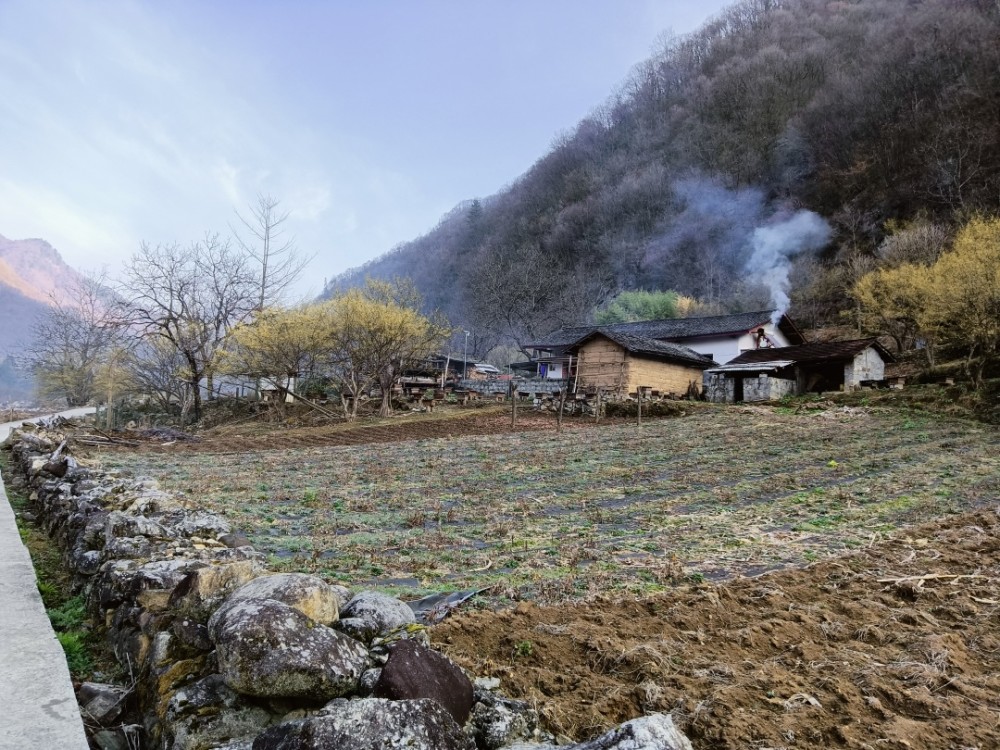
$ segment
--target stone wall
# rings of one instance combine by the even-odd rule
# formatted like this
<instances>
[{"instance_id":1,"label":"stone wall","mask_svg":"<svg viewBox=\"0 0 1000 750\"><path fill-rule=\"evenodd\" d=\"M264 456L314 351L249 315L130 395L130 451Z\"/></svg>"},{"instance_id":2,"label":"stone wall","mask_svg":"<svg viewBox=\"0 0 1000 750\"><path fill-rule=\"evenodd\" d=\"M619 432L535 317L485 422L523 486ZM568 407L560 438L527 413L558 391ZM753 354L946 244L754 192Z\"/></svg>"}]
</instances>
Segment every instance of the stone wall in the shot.
<instances>
[{"instance_id":1,"label":"stone wall","mask_svg":"<svg viewBox=\"0 0 1000 750\"><path fill-rule=\"evenodd\" d=\"M743 384L744 402L766 401L777 400L787 395L794 395L796 391L796 380L772 377L765 374L763 375L750 375L743 378Z\"/></svg>"},{"instance_id":2,"label":"stone wall","mask_svg":"<svg viewBox=\"0 0 1000 750\"><path fill-rule=\"evenodd\" d=\"M534 379L518 379L514 381L518 391L522 393L555 393L568 386L566 380L546 379L532 378ZM458 387L487 395L506 394L510 391L510 381L494 379L496 380L461 380Z\"/></svg>"},{"instance_id":3,"label":"stone wall","mask_svg":"<svg viewBox=\"0 0 1000 750\"><path fill-rule=\"evenodd\" d=\"M263 557L221 517L185 504L159 488L155 480L103 474L79 465L67 452L61 435L21 431L8 440L18 480L30 497L35 518L58 544L93 617L129 678L124 685L85 683L77 694L94 747L104 750L306 750L337 747L346 750L375 750L406 747L412 750L498 750L506 747L551 748L534 711L526 704L499 696L430 647L428 634L407 604L369 590L353 594L308 574L269 574ZM654 738L647 750L681 750L691 747L665 714L654 714L625 724L597 740L575 746L579 750L613 750L636 746L637 737Z\"/></svg>"}]
</instances>

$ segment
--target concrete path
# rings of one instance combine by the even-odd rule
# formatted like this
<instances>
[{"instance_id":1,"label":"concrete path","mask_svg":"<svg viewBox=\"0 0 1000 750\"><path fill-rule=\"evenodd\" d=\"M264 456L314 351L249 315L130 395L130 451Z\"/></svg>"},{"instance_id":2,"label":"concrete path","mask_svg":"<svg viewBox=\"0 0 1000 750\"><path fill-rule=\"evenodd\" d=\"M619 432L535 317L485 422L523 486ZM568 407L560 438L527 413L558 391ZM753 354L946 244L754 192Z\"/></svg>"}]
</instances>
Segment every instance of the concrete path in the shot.
<instances>
[{"instance_id":1,"label":"concrete path","mask_svg":"<svg viewBox=\"0 0 1000 750\"><path fill-rule=\"evenodd\" d=\"M0 477L0 750L86 750L88 746L64 655L45 612L37 587L35 574L28 551L21 541L3 483ZM1 441L22 422L0 424ZM92 408L62 412L66 416L78 416L92 412Z\"/></svg>"}]
</instances>

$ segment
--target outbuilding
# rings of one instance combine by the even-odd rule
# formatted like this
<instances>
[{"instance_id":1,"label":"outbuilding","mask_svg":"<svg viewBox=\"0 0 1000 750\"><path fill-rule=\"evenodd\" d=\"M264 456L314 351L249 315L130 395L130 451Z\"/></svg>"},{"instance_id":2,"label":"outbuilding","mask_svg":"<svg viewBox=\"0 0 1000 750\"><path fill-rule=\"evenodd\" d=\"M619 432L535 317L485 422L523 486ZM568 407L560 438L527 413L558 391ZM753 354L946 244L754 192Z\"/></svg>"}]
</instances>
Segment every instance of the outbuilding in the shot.
<instances>
[{"instance_id":1,"label":"outbuilding","mask_svg":"<svg viewBox=\"0 0 1000 750\"><path fill-rule=\"evenodd\" d=\"M849 341L813 343L794 346L749 350L723 365L706 369L704 376L704 392L708 401L730 403L775 400L788 395L800 395L812 392L850 390L865 385L885 382L885 364L895 360L892 356L874 337Z\"/></svg>"},{"instance_id":2,"label":"outbuilding","mask_svg":"<svg viewBox=\"0 0 1000 750\"><path fill-rule=\"evenodd\" d=\"M715 361L685 346L623 333L605 330L593 330L571 344L567 349L578 390L595 389L619 398L643 389L681 396L700 389L704 370L716 365Z\"/></svg>"}]
</instances>

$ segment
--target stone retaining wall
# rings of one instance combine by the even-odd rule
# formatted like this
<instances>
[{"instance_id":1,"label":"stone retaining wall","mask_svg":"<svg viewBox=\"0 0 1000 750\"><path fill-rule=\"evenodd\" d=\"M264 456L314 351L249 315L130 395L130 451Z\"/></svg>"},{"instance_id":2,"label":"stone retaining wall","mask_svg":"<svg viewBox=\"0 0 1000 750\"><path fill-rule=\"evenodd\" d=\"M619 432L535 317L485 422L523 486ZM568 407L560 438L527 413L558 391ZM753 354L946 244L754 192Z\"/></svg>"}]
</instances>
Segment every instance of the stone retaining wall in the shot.
<instances>
[{"instance_id":1,"label":"stone retaining wall","mask_svg":"<svg viewBox=\"0 0 1000 750\"><path fill-rule=\"evenodd\" d=\"M19 431L8 444L38 521L59 545L75 581L129 679L125 685L85 683L77 694L93 745L104 750L309 750L313 748L447 750L552 748L552 738L539 729L537 714L526 704L505 698L469 676L429 646L429 636L407 604L371 591L353 593L306 574L269 574L263 557L223 519L163 492L154 480L103 474L81 466L63 448L62 435ZM631 721L593 741L571 746L577 750L614 750L641 746L649 750L680 750L691 747L665 713Z\"/></svg>"}]
</instances>

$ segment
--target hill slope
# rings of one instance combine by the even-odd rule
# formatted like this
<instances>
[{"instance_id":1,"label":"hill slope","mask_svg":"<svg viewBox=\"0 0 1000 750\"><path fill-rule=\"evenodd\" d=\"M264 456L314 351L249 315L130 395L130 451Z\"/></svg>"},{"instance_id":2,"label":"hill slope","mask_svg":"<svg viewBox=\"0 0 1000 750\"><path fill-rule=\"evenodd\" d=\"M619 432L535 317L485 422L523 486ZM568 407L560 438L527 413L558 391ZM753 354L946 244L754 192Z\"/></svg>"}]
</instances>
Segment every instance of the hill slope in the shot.
<instances>
[{"instance_id":1,"label":"hill slope","mask_svg":"<svg viewBox=\"0 0 1000 750\"><path fill-rule=\"evenodd\" d=\"M752 262L755 232L784 222L804 208L820 214L831 224L832 240L821 257L805 252L790 271L798 282L800 310L813 323L832 318L842 306L856 259L873 258L889 227L920 218L946 227L971 211L996 211L1000 185L1000 6L986 0L873 0L833 3L823 0L744 0L690 36L673 40L635 69L623 86L511 185L491 197L460 204L429 233L340 278L326 291L361 283L364 277L411 276L431 307L443 309L457 325L476 331L477 353L500 339L522 342L561 324L582 320L595 304L621 289L670 288L700 298L721 311L766 306L771 268ZM783 275L798 247L793 242L782 250Z\"/></svg>"},{"instance_id":2,"label":"hill slope","mask_svg":"<svg viewBox=\"0 0 1000 750\"><path fill-rule=\"evenodd\" d=\"M28 399L31 395L32 385L29 377L15 367L15 361L31 344L33 326L44 314L54 299L71 300L73 285L80 275L65 263L53 247L41 239L12 240L0 235L0 321L4 321L0 328L0 401Z\"/></svg>"}]
</instances>

